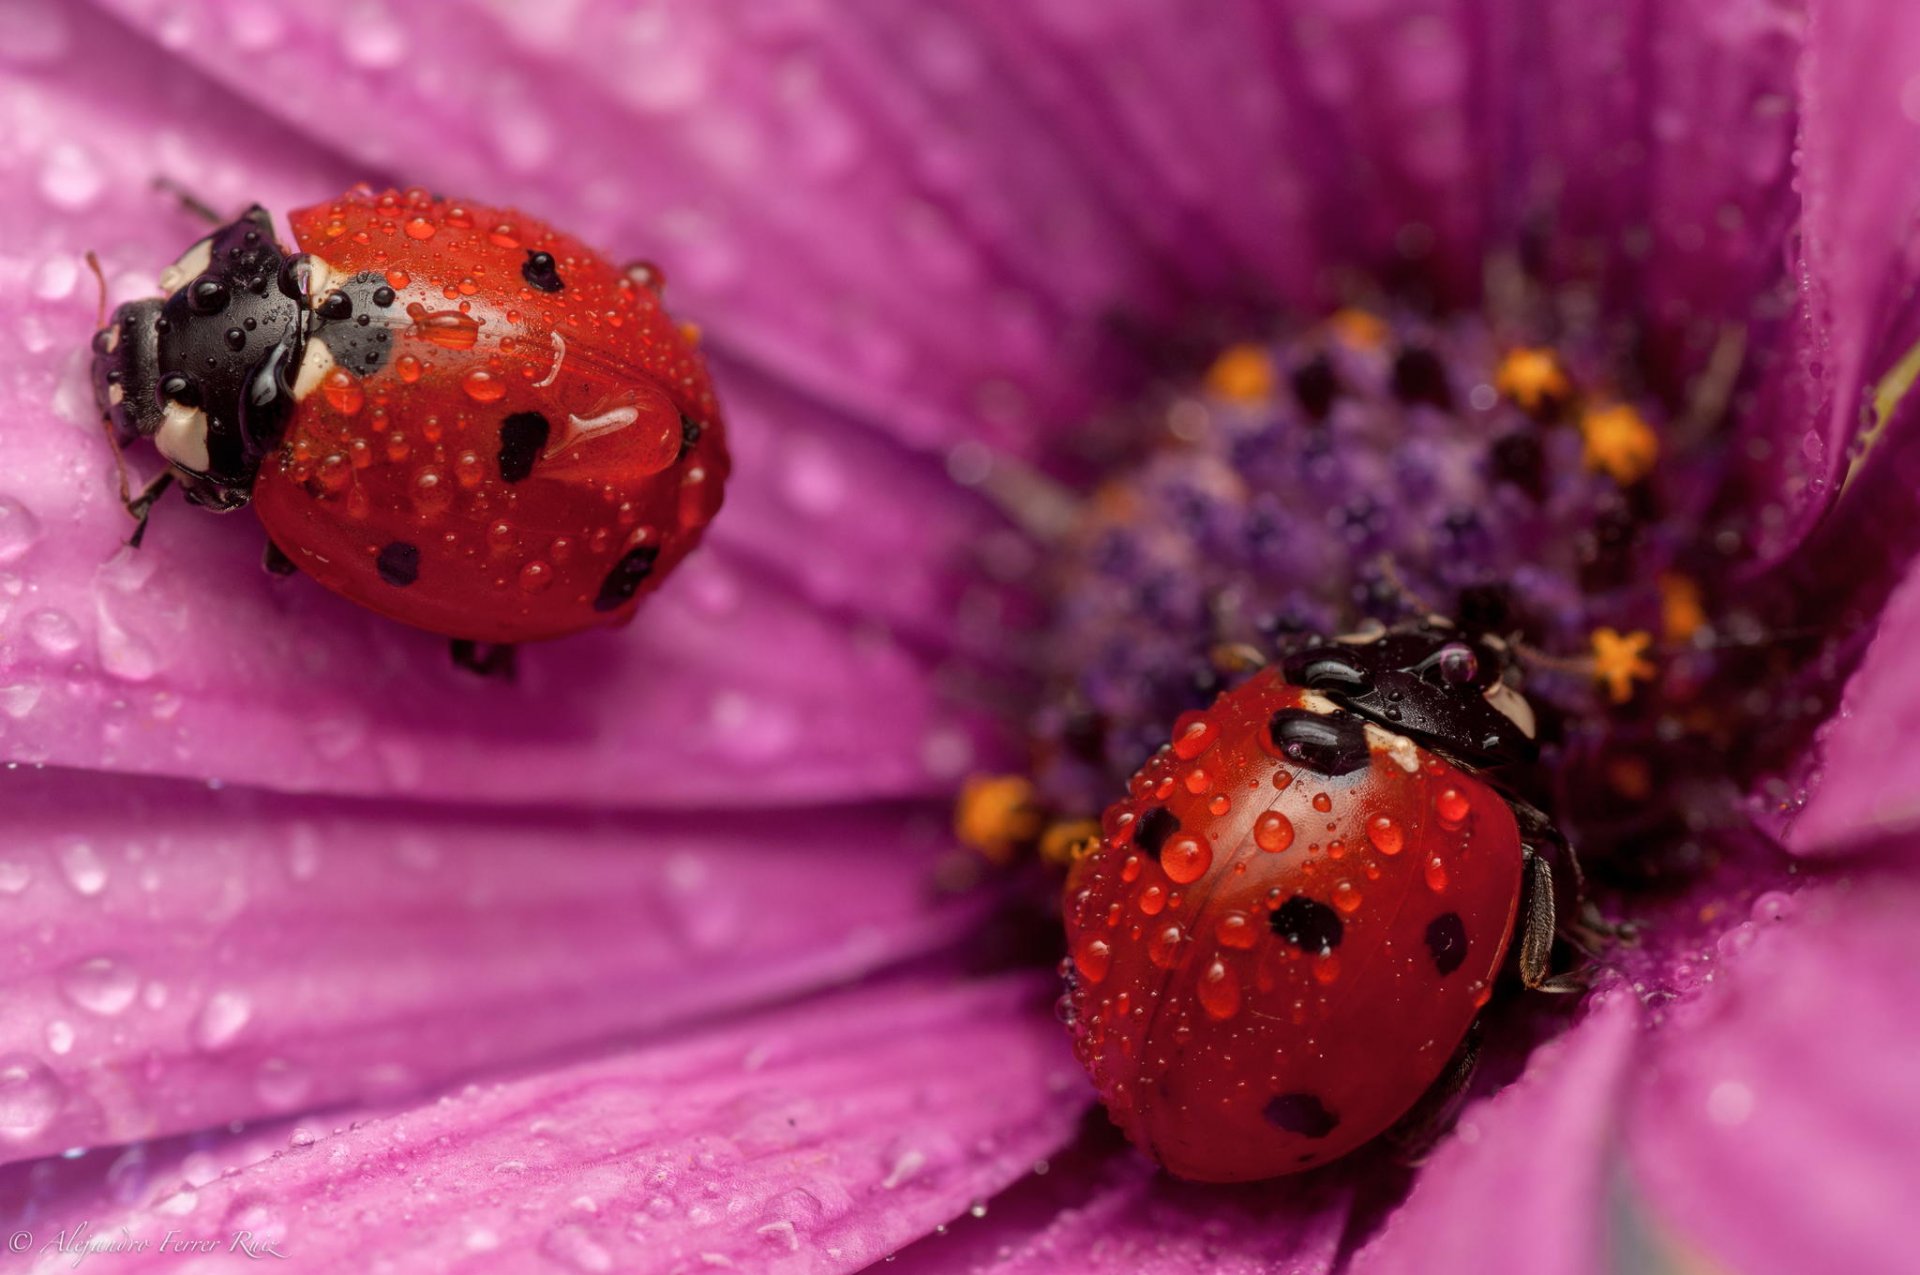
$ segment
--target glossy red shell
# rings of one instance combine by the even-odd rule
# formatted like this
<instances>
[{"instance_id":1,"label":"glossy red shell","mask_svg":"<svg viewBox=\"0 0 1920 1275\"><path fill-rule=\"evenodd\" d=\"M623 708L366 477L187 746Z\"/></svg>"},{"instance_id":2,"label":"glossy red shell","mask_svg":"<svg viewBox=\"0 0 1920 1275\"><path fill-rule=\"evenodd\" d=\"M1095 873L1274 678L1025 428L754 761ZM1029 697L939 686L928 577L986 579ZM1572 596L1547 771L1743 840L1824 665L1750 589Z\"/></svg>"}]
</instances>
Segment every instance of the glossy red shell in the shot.
<instances>
[{"instance_id":1,"label":"glossy red shell","mask_svg":"<svg viewBox=\"0 0 1920 1275\"><path fill-rule=\"evenodd\" d=\"M719 506L729 465L723 426L706 369L690 335L668 317L657 294L578 241L520 213L412 193L362 191L290 214L296 241L327 268L318 296L352 276L378 275L393 291L392 302L369 312L392 340L385 362L366 375L337 365L297 405L282 448L261 467L252 502L275 545L317 582L395 620L454 637L508 643L548 638L630 618L637 603L692 549ZM562 288L547 291L528 279L529 254L549 253ZM516 474L506 423L516 415L528 473Z\"/></svg>"},{"instance_id":2,"label":"glossy red shell","mask_svg":"<svg viewBox=\"0 0 1920 1275\"><path fill-rule=\"evenodd\" d=\"M1177 1176L1211 1182L1254 1180L1310 1168L1346 1153L1388 1129L1435 1082L1488 997L1515 923L1523 872L1522 847L1512 810L1487 784L1402 738L1365 726L1366 760L1348 774L1326 775L1282 756L1269 731L1276 711L1330 708L1268 669L1177 724L1173 741L1133 776L1129 796L1106 812L1103 841L1070 874L1065 901L1075 1046L1117 1125Z\"/></svg>"}]
</instances>

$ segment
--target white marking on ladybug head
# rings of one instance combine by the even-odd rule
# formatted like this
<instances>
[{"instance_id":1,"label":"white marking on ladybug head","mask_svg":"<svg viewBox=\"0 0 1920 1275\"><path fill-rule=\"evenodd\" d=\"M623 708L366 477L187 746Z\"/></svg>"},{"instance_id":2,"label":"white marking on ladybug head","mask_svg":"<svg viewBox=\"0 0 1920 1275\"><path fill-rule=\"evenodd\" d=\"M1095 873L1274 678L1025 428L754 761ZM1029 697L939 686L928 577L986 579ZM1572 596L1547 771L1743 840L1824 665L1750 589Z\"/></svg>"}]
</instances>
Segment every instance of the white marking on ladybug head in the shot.
<instances>
[{"instance_id":1,"label":"white marking on ladybug head","mask_svg":"<svg viewBox=\"0 0 1920 1275\"><path fill-rule=\"evenodd\" d=\"M157 451L171 463L184 470L197 474L206 474L210 464L207 440L208 422L203 410L168 400L163 405L161 423L152 438Z\"/></svg>"},{"instance_id":2,"label":"white marking on ladybug head","mask_svg":"<svg viewBox=\"0 0 1920 1275\"><path fill-rule=\"evenodd\" d=\"M326 260L314 254L309 254L310 273L308 301L310 308L317 309L330 294L338 289L334 282L336 272Z\"/></svg>"},{"instance_id":3,"label":"white marking on ladybug head","mask_svg":"<svg viewBox=\"0 0 1920 1275\"><path fill-rule=\"evenodd\" d=\"M1417 745L1409 738L1389 731L1371 722L1363 723L1363 731L1371 749L1385 754L1408 774L1417 773L1420 764Z\"/></svg>"},{"instance_id":4,"label":"white marking on ladybug head","mask_svg":"<svg viewBox=\"0 0 1920 1275\"><path fill-rule=\"evenodd\" d=\"M1518 691L1504 682L1496 680L1484 693L1484 697L1490 705L1515 724L1526 738L1534 739L1536 730L1536 717L1528 700Z\"/></svg>"},{"instance_id":5,"label":"white marking on ladybug head","mask_svg":"<svg viewBox=\"0 0 1920 1275\"><path fill-rule=\"evenodd\" d=\"M337 365L324 341L310 340L304 345L299 368L290 390L296 403L303 401L320 386L322 379Z\"/></svg>"},{"instance_id":6,"label":"white marking on ladybug head","mask_svg":"<svg viewBox=\"0 0 1920 1275\"><path fill-rule=\"evenodd\" d=\"M169 295L177 291L194 278L206 272L211 264L212 235L193 244L176 261L161 272L158 283L161 292Z\"/></svg>"},{"instance_id":7,"label":"white marking on ladybug head","mask_svg":"<svg viewBox=\"0 0 1920 1275\"><path fill-rule=\"evenodd\" d=\"M1339 643L1350 645L1361 645L1373 643L1385 637L1389 631L1385 625L1377 619L1370 618L1363 621L1358 629L1350 633L1338 635L1333 640Z\"/></svg>"},{"instance_id":8,"label":"white marking on ladybug head","mask_svg":"<svg viewBox=\"0 0 1920 1275\"><path fill-rule=\"evenodd\" d=\"M114 406L120 406L125 400L124 387L118 383L109 385L107 394L109 405Z\"/></svg>"},{"instance_id":9,"label":"white marking on ladybug head","mask_svg":"<svg viewBox=\"0 0 1920 1275\"><path fill-rule=\"evenodd\" d=\"M1301 707L1318 715L1329 715L1342 711L1336 703L1314 691L1302 689L1299 696Z\"/></svg>"}]
</instances>

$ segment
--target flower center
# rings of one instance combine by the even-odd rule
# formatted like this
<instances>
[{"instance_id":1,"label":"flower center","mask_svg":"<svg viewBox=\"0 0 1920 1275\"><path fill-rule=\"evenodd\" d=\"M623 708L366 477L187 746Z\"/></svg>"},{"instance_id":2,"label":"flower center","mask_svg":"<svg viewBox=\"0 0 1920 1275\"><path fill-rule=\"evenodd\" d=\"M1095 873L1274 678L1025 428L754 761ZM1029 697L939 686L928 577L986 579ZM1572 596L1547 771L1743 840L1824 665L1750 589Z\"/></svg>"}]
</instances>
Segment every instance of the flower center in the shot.
<instances>
[{"instance_id":1,"label":"flower center","mask_svg":"<svg viewBox=\"0 0 1920 1275\"><path fill-rule=\"evenodd\" d=\"M1310 328L1224 350L1198 382L1165 392L1123 425L1131 453L1085 501L1051 558L1052 622L1043 645L1047 689L1029 725L1036 757L1030 789L980 789L961 809L994 828L1050 826L1060 842L1124 790L1127 775L1168 741L1171 727L1297 634L1335 635L1432 615L1513 641L1544 749L1541 767L1510 782L1554 817L1590 858L1632 841L1639 874L1700 857L1689 827L1737 801L1727 773L1745 719L1740 696L1720 690L1750 664L1727 653L1764 648L1765 623L1711 585L1728 550L1703 533L1722 470L1712 412L1670 410L1642 386L1630 358L1595 331L1510 332L1474 315L1439 320L1344 310ZM979 802L989 797L1006 818L996 822ZM1657 828L1663 851L1649 854L1646 837Z\"/></svg>"}]
</instances>

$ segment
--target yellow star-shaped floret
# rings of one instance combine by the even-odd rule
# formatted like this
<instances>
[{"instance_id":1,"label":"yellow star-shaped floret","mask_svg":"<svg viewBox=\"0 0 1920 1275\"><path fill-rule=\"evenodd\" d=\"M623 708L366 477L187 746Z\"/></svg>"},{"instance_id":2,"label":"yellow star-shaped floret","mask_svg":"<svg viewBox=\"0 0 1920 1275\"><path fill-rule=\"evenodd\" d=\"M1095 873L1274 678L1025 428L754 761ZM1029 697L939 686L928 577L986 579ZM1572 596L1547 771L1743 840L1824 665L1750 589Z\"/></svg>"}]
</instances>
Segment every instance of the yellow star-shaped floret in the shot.
<instances>
[{"instance_id":1,"label":"yellow star-shaped floret","mask_svg":"<svg viewBox=\"0 0 1920 1275\"><path fill-rule=\"evenodd\" d=\"M1635 681L1650 681L1657 673L1657 667L1645 657L1653 639L1649 633L1637 630L1624 635L1609 627L1602 627L1593 631L1591 637L1594 678L1606 686L1610 699L1617 704L1624 704L1633 697Z\"/></svg>"},{"instance_id":2,"label":"yellow star-shaped floret","mask_svg":"<svg viewBox=\"0 0 1920 1275\"><path fill-rule=\"evenodd\" d=\"M1663 631L1666 638L1673 642L1687 642L1706 624L1705 608L1699 585L1690 577L1677 573L1670 572L1660 576L1658 582L1661 598Z\"/></svg>"},{"instance_id":3,"label":"yellow star-shaped floret","mask_svg":"<svg viewBox=\"0 0 1920 1275\"><path fill-rule=\"evenodd\" d=\"M1374 350L1384 347L1390 334L1387 323L1378 316L1364 309L1348 307L1336 311L1328 320L1328 327L1337 338L1353 349Z\"/></svg>"},{"instance_id":4,"label":"yellow star-shaped floret","mask_svg":"<svg viewBox=\"0 0 1920 1275\"><path fill-rule=\"evenodd\" d=\"M1571 393L1571 383L1553 350L1540 347L1522 347L1510 351L1502 358L1495 372L1495 388L1526 411L1534 412L1551 402L1566 398Z\"/></svg>"},{"instance_id":5,"label":"yellow star-shaped floret","mask_svg":"<svg viewBox=\"0 0 1920 1275\"><path fill-rule=\"evenodd\" d=\"M1629 486L1643 478L1653 469L1661 451L1658 436L1637 410L1625 404L1587 410L1579 422L1584 442L1584 462L1589 469L1606 472L1620 485Z\"/></svg>"},{"instance_id":6,"label":"yellow star-shaped floret","mask_svg":"<svg viewBox=\"0 0 1920 1275\"><path fill-rule=\"evenodd\" d=\"M1274 393L1276 378L1271 355L1261 347L1249 344L1230 346L1218 356L1205 375L1205 387L1209 393L1234 403L1256 405L1270 401Z\"/></svg>"},{"instance_id":7,"label":"yellow star-shaped floret","mask_svg":"<svg viewBox=\"0 0 1920 1275\"><path fill-rule=\"evenodd\" d=\"M1020 775L975 775L965 782L954 809L955 837L997 864L1009 861L1017 848L1032 841L1041 831L1044 821L1032 783Z\"/></svg>"},{"instance_id":8,"label":"yellow star-shaped floret","mask_svg":"<svg viewBox=\"0 0 1920 1275\"><path fill-rule=\"evenodd\" d=\"M1045 862L1057 866L1066 867L1083 857L1100 842L1100 824L1090 818L1057 822L1049 826L1041 837L1038 848L1041 859Z\"/></svg>"}]
</instances>

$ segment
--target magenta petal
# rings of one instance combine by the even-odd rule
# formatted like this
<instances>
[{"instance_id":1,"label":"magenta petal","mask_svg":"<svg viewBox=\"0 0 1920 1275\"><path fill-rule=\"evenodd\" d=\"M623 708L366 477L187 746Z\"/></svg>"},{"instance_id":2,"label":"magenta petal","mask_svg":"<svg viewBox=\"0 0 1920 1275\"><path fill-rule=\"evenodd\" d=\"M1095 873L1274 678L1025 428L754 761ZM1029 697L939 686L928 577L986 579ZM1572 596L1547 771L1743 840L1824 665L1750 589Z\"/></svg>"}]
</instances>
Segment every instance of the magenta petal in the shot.
<instances>
[{"instance_id":1,"label":"magenta petal","mask_svg":"<svg viewBox=\"0 0 1920 1275\"><path fill-rule=\"evenodd\" d=\"M834 997L675 1042L465 1090L423 1107L358 1124L187 1191L161 1183L139 1207L92 1211L95 1230L157 1236L167 1229L249 1227L270 1236L301 1270L359 1272L378 1269L648 1271L720 1269L851 1271L874 1262L1018 1179L1070 1137L1083 1112L1084 1088L1039 984L1023 979L969 987L909 982ZM165 1258L150 1256L151 1269L173 1269Z\"/></svg>"},{"instance_id":2,"label":"magenta petal","mask_svg":"<svg viewBox=\"0 0 1920 1275\"><path fill-rule=\"evenodd\" d=\"M1910 501L1914 424L1911 411L1877 438L1874 387L1920 340L1920 313L1911 284L1920 270L1920 243L1912 232L1920 208L1920 99L1915 96L1915 50L1920 47L1920 10L1899 0L1817 0L1808 6L1807 54L1802 67L1801 195L1799 343L1759 406L1780 424L1769 462L1777 474L1788 517L1768 520L1764 550L1777 555L1810 533L1820 519L1817 559L1849 582L1864 574L1891 575L1886 563L1903 563L1920 533L1910 518L1888 519L1887 512ZM1863 460L1859 454L1863 434L1873 441Z\"/></svg>"},{"instance_id":3,"label":"magenta petal","mask_svg":"<svg viewBox=\"0 0 1920 1275\"><path fill-rule=\"evenodd\" d=\"M10 771L0 789L0 970L1 1091L0 1160L161 1135L267 1114L404 1094L488 1067L792 995L951 943L978 915L978 903L932 899L925 879L945 840L941 823L911 814L797 811L727 817L650 815L642 822L556 812L492 812L311 799L70 772Z\"/></svg>"},{"instance_id":4,"label":"magenta petal","mask_svg":"<svg viewBox=\"0 0 1920 1275\"><path fill-rule=\"evenodd\" d=\"M1526 1271L1541 1275L1599 1275L1603 1236L1606 1150L1616 1124L1623 1090L1632 1075L1628 1065L1642 1030L1637 1001L1623 988L1592 999L1581 1024L1534 1051L1520 1080L1466 1111L1456 1129L1422 1168L1411 1193L1351 1264L1355 1274L1444 1271Z\"/></svg>"},{"instance_id":5,"label":"magenta petal","mask_svg":"<svg viewBox=\"0 0 1920 1275\"><path fill-rule=\"evenodd\" d=\"M1789 1275L1813 1270L1893 1272L1911 1269L1920 1226L1914 1218L1914 1148L1920 1145L1920 1087L1912 1063L1920 1048L1920 942L1914 935L1920 888L1904 869L1900 873L1872 872L1761 903L1786 922L1764 928L1700 998L1676 1007L1656 1034L1626 1122L1625 1174L1654 1235L1707 1258L1691 1268Z\"/></svg>"},{"instance_id":6,"label":"magenta petal","mask_svg":"<svg viewBox=\"0 0 1920 1275\"><path fill-rule=\"evenodd\" d=\"M1263 1275L1268 1272L1320 1275L1333 1269L1348 1214L1351 1185L1336 1174L1234 1187L1182 1183L1169 1178L1136 1151L1110 1147L1107 1155L1070 1154L1049 1166L1048 1178L1031 1180L991 1203L981 1220L961 1222L950 1234L929 1238L900 1256L888 1275L926 1275L990 1271L997 1275L1047 1275L1070 1272L1108 1271L1139 1275ZM1043 1213L1022 1196L1044 1196L1053 1210Z\"/></svg>"},{"instance_id":7,"label":"magenta petal","mask_svg":"<svg viewBox=\"0 0 1920 1275\"><path fill-rule=\"evenodd\" d=\"M248 0L176 8L135 0L112 0L112 8L258 105L392 179L523 204L614 250L662 262L674 303L708 327L718 342L801 387L917 444L941 447L983 434L1015 450L1032 446L1036 424L1066 422L1103 314L1151 278L1154 263L1039 118L1007 101L989 55L964 28L935 13L869 24L848 8L793 6L757 19L693 1L643 7L597 0L512 14L499 6L343 8L329 3L277 7L273 32L240 41Z\"/></svg>"},{"instance_id":8,"label":"magenta petal","mask_svg":"<svg viewBox=\"0 0 1920 1275\"><path fill-rule=\"evenodd\" d=\"M1880 835L1920 822L1920 759L1913 753L1913 741L1920 736L1920 667L1913 655L1920 638L1920 572L1910 573L1890 599L1881 618L1878 633L1844 691L1839 711L1822 727L1815 741L1817 768L1808 781L1811 790L1802 809L1787 826L1783 841L1795 853L1817 855L1843 852Z\"/></svg>"}]
</instances>

